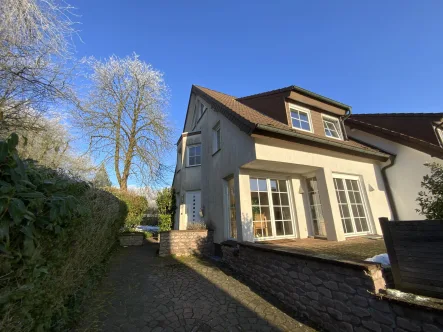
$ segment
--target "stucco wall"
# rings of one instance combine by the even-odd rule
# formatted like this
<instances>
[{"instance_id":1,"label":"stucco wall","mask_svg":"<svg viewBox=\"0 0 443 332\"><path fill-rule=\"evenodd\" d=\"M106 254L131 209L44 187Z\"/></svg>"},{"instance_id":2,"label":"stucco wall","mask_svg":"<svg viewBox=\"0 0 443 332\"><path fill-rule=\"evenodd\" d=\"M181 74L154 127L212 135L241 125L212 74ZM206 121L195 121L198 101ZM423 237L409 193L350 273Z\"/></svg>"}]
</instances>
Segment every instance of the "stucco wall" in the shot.
<instances>
[{"instance_id":1,"label":"stucco wall","mask_svg":"<svg viewBox=\"0 0 443 332\"><path fill-rule=\"evenodd\" d=\"M222 245L223 259L231 268L240 273L257 286L275 296L287 306L329 331L443 331L443 310L419 304L412 304L405 301L392 299L387 296L378 296L379 290L384 289L385 284L380 266L376 264L332 260L308 255L281 252L276 250L261 248L253 244L241 244L238 248L227 245Z\"/></svg>"},{"instance_id":2,"label":"stucco wall","mask_svg":"<svg viewBox=\"0 0 443 332\"><path fill-rule=\"evenodd\" d=\"M353 137L378 147L388 152L396 155L395 163L393 167L389 168L386 172L393 195L398 214L400 220L415 220L426 219L415 211L419 206L416 201L418 193L421 189L421 182L424 175L429 173L429 169L423 165L428 162L435 161L442 163L442 159L434 158L427 154L395 142L355 129L355 130L348 130L349 136Z\"/></svg>"}]
</instances>

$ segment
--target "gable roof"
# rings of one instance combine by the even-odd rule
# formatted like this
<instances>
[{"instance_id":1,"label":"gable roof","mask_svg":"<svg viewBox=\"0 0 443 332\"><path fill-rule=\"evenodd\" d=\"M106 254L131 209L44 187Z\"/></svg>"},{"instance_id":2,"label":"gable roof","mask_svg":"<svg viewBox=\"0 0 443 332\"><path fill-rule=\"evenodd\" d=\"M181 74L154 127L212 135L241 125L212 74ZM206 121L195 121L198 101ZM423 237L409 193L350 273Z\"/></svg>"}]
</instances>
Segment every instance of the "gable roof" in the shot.
<instances>
[{"instance_id":1,"label":"gable roof","mask_svg":"<svg viewBox=\"0 0 443 332\"><path fill-rule=\"evenodd\" d=\"M380 160L388 160L389 154L373 148L353 140L341 141L334 139L320 136L310 133L292 128L240 102L242 98L238 98L210 89L193 85L191 93L195 93L210 103L215 110L223 114L245 132L249 135L253 133L294 141L305 144L317 145L327 149L332 149L353 154L360 155Z\"/></svg>"},{"instance_id":2,"label":"gable roof","mask_svg":"<svg viewBox=\"0 0 443 332\"><path fill-rule=\"evenodd\" d=\"M345 122L349 127L358 129L410 147L427 153L432 156L443 157L443 149L440 145L438 137L435 131L435 125L441 123L443 117L443 113L375 113L373 114L354 114Z\"/></svg>"}]
</instances>

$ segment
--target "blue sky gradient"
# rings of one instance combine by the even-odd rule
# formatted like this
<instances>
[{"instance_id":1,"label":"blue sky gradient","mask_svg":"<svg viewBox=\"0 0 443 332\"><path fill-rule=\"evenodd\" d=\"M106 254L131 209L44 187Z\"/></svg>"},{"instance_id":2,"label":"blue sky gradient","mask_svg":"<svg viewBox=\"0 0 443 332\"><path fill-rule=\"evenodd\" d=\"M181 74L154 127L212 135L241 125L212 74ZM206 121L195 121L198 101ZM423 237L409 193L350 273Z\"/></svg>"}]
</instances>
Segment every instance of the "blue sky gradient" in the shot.
<instances>
[{"instance_id":1,"label":"blue sky gradient","mask_svg":"<svg viewBox=\"0 0 443 332\"><path fill-rule=\"evenodd\" d=\"M82 43L77 43L77 57L92 55L100 59L114 54L122 57L135 52L145 61L164 73L166 82L171 89L170 116L176 127L174 137L178 138L183 126L191 85L197 84L236 96L248 95L294 84L352 106L354 113L399 112L440 112L443 108L443 1L434 0L424 1L312 1L139 1L80 0L71 3L78 8ZM167 162L175 164L175 153L171 153Z\"/></svg>"}]
</instances>

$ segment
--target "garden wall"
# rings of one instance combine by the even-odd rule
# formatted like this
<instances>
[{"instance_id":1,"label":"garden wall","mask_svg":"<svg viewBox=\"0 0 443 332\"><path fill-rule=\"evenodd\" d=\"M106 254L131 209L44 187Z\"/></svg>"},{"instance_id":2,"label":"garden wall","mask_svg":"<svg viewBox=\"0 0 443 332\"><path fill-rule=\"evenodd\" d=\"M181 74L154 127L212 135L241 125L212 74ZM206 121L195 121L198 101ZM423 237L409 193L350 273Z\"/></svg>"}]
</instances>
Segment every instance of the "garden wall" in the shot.
<instances>
[{"instance_id":1,"label":"garden wall","mask_svg":"<svg viewBox=\"0 0 443 332\"><path fill-rule=\"evenodd\" d=\"M173 230L160 233L160 243L159 256L163 256L174 255L181 256L198 255L209 256L213 255L214 246L213 243L213 231L203 230Z\"/></svg>"},{"instance_id":2,"label":"garden wall","mask_svg":"<svg viewBox=\"0 0 443 332\"><path fill-rule=\"evenodd\" d=\"M262 289L274 295L287 306L329 331L443 331L443 305L433 307L428 305L412 303L379 293L385 288L385 284L380 265L373 263L359 263L327 259L322 257L286 252L276 249L264 248L257 244L247 243L234 244L229 242L222 245L223 259L232 269L240 273Z\"/></svg>"}]
</instances>

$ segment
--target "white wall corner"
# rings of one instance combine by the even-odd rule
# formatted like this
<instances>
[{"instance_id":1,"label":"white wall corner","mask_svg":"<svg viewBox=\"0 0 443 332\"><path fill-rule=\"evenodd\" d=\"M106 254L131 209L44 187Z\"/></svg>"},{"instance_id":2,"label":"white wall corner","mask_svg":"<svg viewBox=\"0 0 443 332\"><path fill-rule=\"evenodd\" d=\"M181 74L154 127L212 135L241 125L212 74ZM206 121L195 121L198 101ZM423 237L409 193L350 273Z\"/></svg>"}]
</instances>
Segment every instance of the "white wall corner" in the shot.
<instances>
[{"instance_id":1,"label":"white wall corner","mask_svg":"<svg viewBox=\"0 0 443 332\"><path fill-rule=\"evenodd\" d=\"M304 207L305 205L303 199L303 195L305 191L305 187L304 189L302 183L303 180L298 178L291 179L292 189L292 195L294 198L294 204L295 226L297 229L297 234L299 238L308 238L308 221L311 219L306 215L309 213Z\"/></svg>"}]
</instances>

